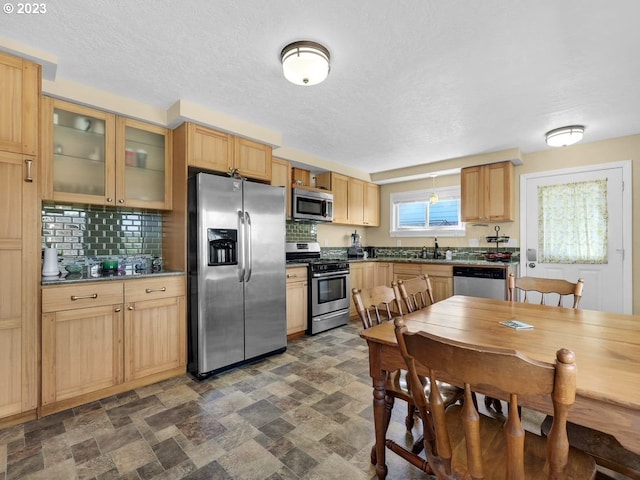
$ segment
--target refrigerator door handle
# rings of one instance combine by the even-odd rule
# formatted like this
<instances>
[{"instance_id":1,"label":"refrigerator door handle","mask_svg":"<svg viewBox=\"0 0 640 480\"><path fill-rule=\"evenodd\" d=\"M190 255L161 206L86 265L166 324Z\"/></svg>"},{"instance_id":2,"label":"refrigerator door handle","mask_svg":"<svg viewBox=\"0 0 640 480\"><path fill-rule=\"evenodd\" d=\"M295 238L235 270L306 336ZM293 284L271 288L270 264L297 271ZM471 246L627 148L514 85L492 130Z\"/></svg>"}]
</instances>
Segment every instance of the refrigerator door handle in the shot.
<instances>
[{"instance_id":1,"label":"refrigerator door handle","mask_svg":"<svg viewBox=\"0 0 640 480\"><path fill-rule=\"evenodd\" d=\"M238 243L240 247L238 254L238 280L241 284L244 280L245 274L245 253L244 249L245 235L245 227L244 212L238 210L238 230L239 236Z\"/></svg>"},{"instance_id":2,"label":"refrigerator door handle","mask_svg":"<svg viewBox=\"0 0 640 480\"><path fill-rule=\"evenodd\" d=\"M245 244L246 248L245 250L246 254L245 258L247 266L245 276L245 282L249 282L251 278L252 272L252 250L251 246L252 242L252 229L251 218L248 212L245 212Z\"/></svg>"}]
</instances>

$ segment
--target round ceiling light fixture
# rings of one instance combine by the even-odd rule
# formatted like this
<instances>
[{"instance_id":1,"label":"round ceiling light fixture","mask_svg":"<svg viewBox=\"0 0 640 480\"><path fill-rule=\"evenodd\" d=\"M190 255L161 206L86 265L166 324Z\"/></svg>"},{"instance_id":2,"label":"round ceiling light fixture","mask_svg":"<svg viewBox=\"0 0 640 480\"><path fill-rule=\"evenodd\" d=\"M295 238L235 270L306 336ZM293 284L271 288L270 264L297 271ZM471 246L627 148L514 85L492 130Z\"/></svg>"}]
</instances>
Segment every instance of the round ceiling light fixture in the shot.
<instances>
[{"instance_id":1,"label":"round ceiling light fixture","mask_svg":"<svg viewBox=\"0 0 640 480\"><path fill-rule=\"evenodd\" d=\"M545 134L546 143L550 146L557 147L572 145L582 140L584 132L584 126L578 125L568 126L555 129L550 131Z\"/></svg>"},{"instance_id":2,"label":"round ceiling light fixture","mask_svg":"<svg viewBox=\"0 0 640 480\"><path fill-rule=\"evenodd\" d=\"M309 41L297 41L284 47L280 56L285 78L296 85L309 86L318 84L326 79L330 70L330 53L325 47L315 42Z\"/></svg>"}]
</instances>

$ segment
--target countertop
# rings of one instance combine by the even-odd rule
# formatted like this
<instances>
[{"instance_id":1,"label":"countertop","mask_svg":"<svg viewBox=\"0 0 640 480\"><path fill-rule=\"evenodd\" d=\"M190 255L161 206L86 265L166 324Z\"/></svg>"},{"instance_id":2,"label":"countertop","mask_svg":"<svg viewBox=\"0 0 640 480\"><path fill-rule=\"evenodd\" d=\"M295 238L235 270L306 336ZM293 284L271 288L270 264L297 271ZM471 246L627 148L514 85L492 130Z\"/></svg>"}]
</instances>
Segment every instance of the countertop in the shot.
<instances>
[{"instance_id":1,"label":"countertop","mask_svg":"<svg viewBox=\"0 0 640 480\"><path fill-rule=\"evenodd\" d=\"M378 258L356 259L340 259L351 263L374 262L409 263L428 264L453 265L487 266L502 268L505 268L519 264L519 258L517 258L508 262L496 262L478 259L453 259L449 260L443 259L429 259L398 257L376 257ZM286 268L299 267L303 267L307 265L306 263L287 263Z\"/></svg>"},{"instance_id":2,"label":"countertop","mask_svg":"<svg viewBox=\"0 0 640 480\"><path fill-rule=\"evenodd\" d=\"M404 263L432 264L449 265L469 265L480 266L507 267L515 264L519 264L519 259L515 259L508 262L494 261L490 261L479 259L464 259L454 258L450 260L444 259L426 259L418 258L396 257L378 257L373 259L348 259L349 262L367 262L374 261L381 262Z\"/></svg>"},{"instance_id":3,"label":"countertop","mask_svg":"<svg viewBox=\"0 0 640 480\"><path fill-rule=\"evenodd\" d=\"M143 278L184 275L185 271L169 270L165 269L158 272L144 271L140 271L133 273L125 273L125 272L108 275L91 276L87 273L67 274L51 278L43 276L41 286L63 285L75 283L95 282L119 280L126 280Z\"/></svg>"}]
</instances>

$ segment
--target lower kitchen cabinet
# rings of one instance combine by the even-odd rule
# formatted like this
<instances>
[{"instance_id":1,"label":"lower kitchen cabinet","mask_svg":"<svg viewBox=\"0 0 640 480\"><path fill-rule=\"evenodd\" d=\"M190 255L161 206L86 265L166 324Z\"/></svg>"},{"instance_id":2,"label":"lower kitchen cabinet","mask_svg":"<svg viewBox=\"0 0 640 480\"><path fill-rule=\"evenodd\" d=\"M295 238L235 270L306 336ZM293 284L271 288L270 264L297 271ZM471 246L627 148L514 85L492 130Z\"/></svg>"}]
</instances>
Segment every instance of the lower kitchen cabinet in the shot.
<instances>
[{"instance_id":1,"label":"lower kitchen cabinet","mask_svg":"<svg viewBox=\"0 0 640 480\"><path fill-rule=\"evenodd\" d=\"M393 281L393 264L385 262L372 262L375 266L375 278L374 285L386 285L390 286Z\"/></svg>"},{"instance_id":2,"label":"lower kitchen cabinet","mask_svg":"<svg viewBox=\"0 0 640 480\"><path fill-rule=\"evenodd\" d=\"M432 286L434 298L436 302L449 297L453 295L453 265L416 264L402 263L395 263L393 269L393 277L394 281L403 280L416 277L421 274L426 274L429 278Z\"/></svg>"},{"instance_id":3,"label":"lower kitchen cabinet","mask_svg":"<svg viewBox=\"0 0 640 480\"><path fill-rule=\"evenodd\" d=\"M352 289L373 288L375 280L376 262L352 262L350 265L350 288ZM351 292L349 292L350 304L350 316L353 317L358 315L352 296Z\"/></svg>"},{"instance_id":4,"label":"lower kitchen cabinet","mask_svg":"<svg viewBox=\"0 0 640 480\"><path fill-rule=\"evenodd\" d=\"M122 392L184 373L186 364L186 336L185 281L183 276L164 276L156 278L48 286L42 288L42 394L40 414L45 415Z\"/></svg>"},{"instance_id":5,"label":"lower kitchen cabinet","mask_svg":"<svg viewBox=\"0 0 640 480\"><path fill-rule=\"evenodd\" d=\"M43 408L50 405L114 386L122 382L122 340L123 300L122 281L106 284L71 285L42 289L42 404Z\"/></svg>"},{"instance_id":6,"label":"lower kitchen cabinet","mask_svg":"<svg viewBox=\"0 0 640 480\"><path fill-rule=\"evenodd\" d=\"M125 341L124 356L124 380L129 381L166 371L186 366L186 335L184 278L180 277L161 277L163 278L131 280L124 283L125 291L126 307L124 319L124 337Z\"/></svg>"},{"instance_id":7,"label":"lower kitchen cabinet","mask_svg":"<svg viewBox=\"0 0 640 480\"><path fill-rule=\"evenodd\" d=\"M291 267L286 269L286 300L287 322L287 336L303 333L307 329L308 307L308 290L307 267Z\"/></svg>"}]
</instances>

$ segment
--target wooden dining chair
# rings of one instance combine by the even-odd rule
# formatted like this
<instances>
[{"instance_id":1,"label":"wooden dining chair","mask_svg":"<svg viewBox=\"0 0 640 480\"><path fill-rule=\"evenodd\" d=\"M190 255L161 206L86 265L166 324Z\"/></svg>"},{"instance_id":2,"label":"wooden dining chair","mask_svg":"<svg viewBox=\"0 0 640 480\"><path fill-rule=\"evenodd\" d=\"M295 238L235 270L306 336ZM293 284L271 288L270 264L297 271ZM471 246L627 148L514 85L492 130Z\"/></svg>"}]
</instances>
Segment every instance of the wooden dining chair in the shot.
<instances>
[{"instance_id":1,"label":"wooden dining chair","mask_svg":"<svg viewBox=\"0 0 640 480\"><path fill-rule=\"evenodd\" d=\"M517 294L521 292L523 296L523 302L528 302L528 294L532 292L538 292L541 296L540 304L546 304L546 295L558 295L558 302L557 306L563 306L563 299L568 296L573 296L573 308L577 308L582 297L584 282L581 278L575 283L563 279L559 279L532 277L520 277L516 278L514 274L510 273L508 279L508 299L511 301L516 301Z\"/></svg>"},{"instance_id":2,"label":"wooden dining chair","mask_svg":"<svg viewBox=\"0 0 640 480\"><path fill-rule=\"evenodd\" d=\"M352 296L356 309L365 329L392 319L395 314L403 314L398 301L397 301L394 289L385 285L381 285L372 288L364 289L352 289Z\"/></svg>"},{"instance_id":3,"label":"wooden dining chair","mask_svg":"<svg viewBox=\"0 0 640 480\"><path fill-rule=\"evenodd\" d=\"M589 455L568 446L566 428L567 414L575 399L576 379L575 355L567 349L557 350L555 364L535 361L513 350L485 347L461 343L424 332L409 333L401 317L395 318L395 331L398 344L407 365L411 382L420 375L427 375L432 385L428 398L422 390L413 390L412 395L424 421L424 446L427 462L438 479L484 478L495 480L510 479L594 479L596 472L595 462ZM524 430L516 409L520 395L548 395L553 403L554 420L551 432L548 438L538 436ZM472 391L477 388L483 389L498 397L508 399L513 407L508 414L506 421L479 414L471 399ZM452 379L456 384L464 386L465 399L462 405L455 405L445 408L436 381L442 378Z\"/></svg>"},{"instance_id":4,"label":"wooden dining chair","mask_svg":"<svg viewBox=\"0 0 640 480\"><path fill-rule=\"evenodd\" d=\"M572 446L587 453L593 457L597 464L636 480L640 480L640 456L626 449L613 437L599 431L568 422L567 427L569 442ZM515 302L518 290L523 292L523 301L527 301L527 292L536 291L542 295L541 303L545 303L545 295L556 293L559 298L558 306L562 306L564 297L573 295L573 308L578 308L581 299L584 286L584 282L581 278L575 283L560 279L525 277L517 278L511 273L508 280L509 299ZM541 426L541 432L544 436L549 434L553 420L553 416L547 416Z\"/></svg>"},{"instance_id":5,"label":"wooden dining chair","mask_svg":"<svg viewBox=\"0 0 640 480\"><path fill-rule=\"evenodd\" d=\"M379 286L367 289L352 289L352 297L365 330L383 322L392 320L394 311L402 313L396 298L394 289L388 286ZM418 412L414 405L407 379L406 370L397 370L392 372L387 372L385 383L386 394L385 399L385 408L383 420L384 429L386 433L391 417L392 411L396 397L407 402L407 415L405 419L405 424L407 431L411 430L415 423L415 416ZM446 404L456 403L462 396L462 390L450 385L442 385L441 389L444 393ZM421 379L420 385L428 392L429 384L426 379ZM371 463L376 464L375 444L371 451ZM422 449L422 442L415 444L414 449L418 451Z\"/></svg>"},{"instance_id":6,"label":"wooden dining chair","mask_svg":"<svg viewBox=\"0 0 640 480\"><path fill-rule=\"evenodd\" d=\"M418 310L435 303L431 283L427 275L422 274L417 277L405 280L399 280L391 284L396 294L396 298L399 303L403 304L408 313Z\"/></svg>"},{"instance_id":7,"label":"wooden dining chair","mask_svg":"<svg viewBox=\"0 0 640 480\"><path fill-rule=\"evenodd\" d=\"M524 302L528 303L528 294L532 292L538 292L541 296L540 304L545 304L549 295L558 295L558 306L563 306L563 299L568 296L573 296L573 308L577 308L581 298L584 284L583 280L581 279L574 283L561 279L556 279L532 277L522 277L516 278L514 274L510 273L508 277L508 301L517 301L518 294L522 293ZM485 396L484 402L487 409L492 409L501 415L502 411L502 406L499 400Z\"/></svg>"}]
</instances>

